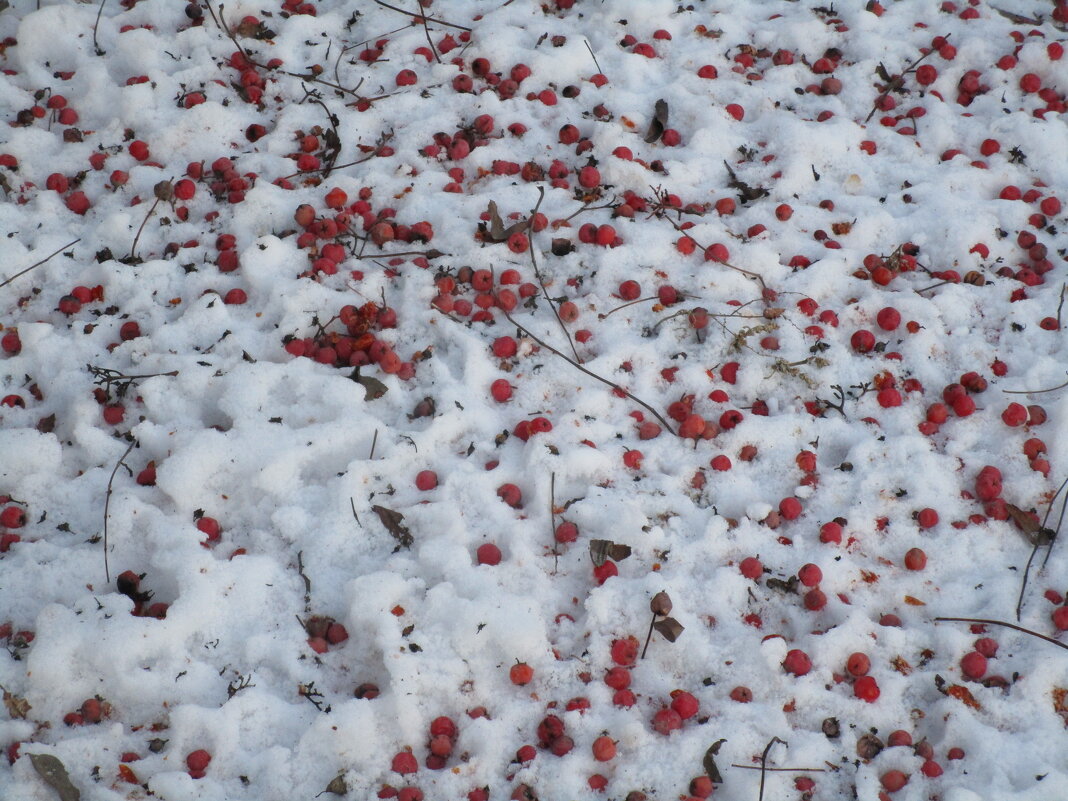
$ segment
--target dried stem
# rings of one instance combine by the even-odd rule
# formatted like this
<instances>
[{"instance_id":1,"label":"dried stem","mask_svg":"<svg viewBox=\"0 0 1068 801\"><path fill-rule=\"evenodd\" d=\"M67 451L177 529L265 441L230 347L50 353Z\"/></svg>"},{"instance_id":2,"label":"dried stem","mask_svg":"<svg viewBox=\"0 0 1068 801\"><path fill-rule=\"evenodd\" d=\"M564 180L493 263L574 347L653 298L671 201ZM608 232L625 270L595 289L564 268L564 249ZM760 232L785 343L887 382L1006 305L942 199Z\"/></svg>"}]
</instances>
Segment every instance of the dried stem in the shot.
<instances>
[{"instance_id":1,"label":"dried stem","mask_svg":"<svg viewBox=\"0 0 1068 801\"><path fill-rule=\"evenodd\" d=\"M959 622L996 625L1005 627L1028 634L1064 649L1068 650L1068 644L1063 643L1029 629L1008 622L990 619L959 618L955 617L937 617L933 619L937 622Z\"/></svg>"},{"instance_id":2,"label":"dried stem","mask_svg":"<svg viewBox=\"0 0 1068 801\"><path fill-rule=\"evenodd\" d=\"M376 4L389 9L409 16L415 18L421 18L425 21L432 22L468 32L472 32L471 28L449 22L435 18L427 17L418 13L414 13L387 3L382 0L373 0Z\"/></svg>"},{"instance_id":3,"label":"dried stem","mask_svg":"<svg viewBox=\"0 0 1068 801\"><path fill-rule=\"evenodd\" d=\"M805 768L783 767L762 767L758 765L750 765L731 763L731 767L750 770L763 770L767 772L828 772L823 768Z\"/></svg>"},{"instance_id":4,"label":"dried stem","mask_svg":"<svg viewBox=\"0 0 1068 801\"><path fill-rule=\"evenodd\" d=\"M355 507L353 498L350 495L350 506L355 520L358 526L362 528L362 524L360 521Z\"/></svg>"},{"instance_id":5,"label":"dried stem","mask_svg":"<svg viewBox=\"0 0 1068 801\"><path fill-rule=\"evenodd\" d=\"M138 229L126 260L131 260L135 257L137 244L146 224L161 201L157 196Z\"/></svg>"},{"instance_id":6,"label":"dried stem","mask_svg":"<svg viewBox=\"0 0 1068 801\"><path fill-rule=\"evenodd\" d=\"M372 460L374 456L375 449L378 437L378 429L375 429L369 453L368 460Z\"/></svg>"},{"instance_id":7,"label":"dried stem","mask_svg":"<svg viewBox=\"0 0 1068 801\"><path fill-rule=\"evenodd\" d=\"M1038 394L1056 391L1063 388L1068 387L1068 381L1050 388L1037 390L1001 390L1007 394Z\"/></svg>"},{"instance_id":8,"label":"dried stem","mask_svg":"<svg viewBox=\"0 0 1068 801\"><path fill-rule=\"evenodd\" d=\"M297 560L298 573L302 579L305 587L304 598L304 604L305 614L310 613L311 601L311 592L312 588L310 578L305 574L302 555L303 551L298 551Z\"/></svg>"},{"instance_id":9,"label":"dried stem","mask_svg":"<svg viewBox=\"0 0 1068 801\"><path fill-rule=\"evenodd\" d=\"M558 569L559 551L555 537L555 531L556 527L555 518L555 472L551 472L550 479L550 530L551 540L553 544L554 566L554 575Z\"/></svg>"},{"instance_id":10,"label":"dried stem","mask_svg":"<svg viewBox=\"0 0 1068 801\"><path fill-rule=\"evenodd\" d=\"M129 445L114 467L108 481L105 499L103 527L103 539L105 574L107 583L110 583L110 576L108 556L108 527L110 500L113 490L113 482L116 474L120 466L124 466L124 461L129 454L138 443L136 439L132 439Z\"/></svg>"},{"instance_id":11,"label":"dried stem","mask_svg":"<svg viewBox=\"0 0 1068 801\"><path fill-rule=\"evenodd\" d=\"M767 744L762 754L760 768L761 773L758 797L758 801L763 801L765 782L765 775L768 769L766 763L768 755L773 745L777 743L786 745L786 742L777 737L773 737Z\"/></svg>"},{"instance_id":12,"label":"dried stem","mask_svg":"<svg viewBox=\"0 0 1068 801\"><path fill-rule=\"evenodd\" d=\"M1068 495L1063 502L1056 529L1052 530L1052 535L1049 539L1044 541L1041 537L1036 537L1033 548L1026 565L1022 578L1020 591L1016 608L1016 620L1020 620L1030 569L1039 549L1045 545L1049 548L1041 566L1044 570L1052 552L1052 548L1065 516L1066 507L1068 507ZM1055 501L1068 485L1067 477L1049 501L1049 506L1043 518L1040 528L1040 532L1049 532L1047 525Z\"/></svg>"},{"instance_id":13,"label":"dried stem","mask_svg":"<svg viewBox=\"0 0 1068 801\"><path fill-rule=\"evenodd\" d=\"M651 640L651 636L653 632L657 614L653 613L646 639L640 658L644 659Z\"/></svg>"},{"instance_id":14,"label":"dried stem","mask_svg":"<svg viewBox=\"0 0 1068 801\"><path fill-rule=\"evenodd\" d=\"M679 436L670 423L650 405L633 394L614 383L589 370L580 364L576 363L564 354L541 340L513 319L507 312L502 310L506 319L517 328L523 331L540 346L560 357L585 374L624 394L624 395L640 405L648 411L661 423L663 427L675 436Z\"/></svg>"},{"instance_id":15,"label":"dried stem","mask_svg":"<svg viewBox=\"0 0 1068 801\"><path fill-rule=\"evenodd\" d=\"M584 43L592 58L599 73L604 74L597 60L596 56L589 43L588 39L584 39Z\"/></svg>"},{"instance_id":16,"label":"dried stem","mask_svg":"<svg viewBox=\"0 0 1068 801\"><path fill-rule=\"evenodd\" d=\"M866 124L876 112L881 101L893 91L904 85L904 77L914 71L920 63L938 51L932 48L928 53L924 54L910 63L900 75L894 76L880 96L876 99L871 110L864 121ZM941 38L948 40L951 34L947 34Z\"/></svg>"},{"instance_id":17,"label":"dried stem","mask_svg":"<svg viewBox=\"0 0 1068 801\"><path fill-rule=\"evenodd\" d=\"M1068 283L1062 283L1062 288L1060 294L1059 301L1056 314L1057 330L1061 330L1061 317L1062 311L1065 301L1066 292L1068 292Z\"/></svg>"},{"instance_id":18,"label":"dried stem","mask_svg":"<svg viewBox=\"0 0 1068 801\"><path fill-rule=\"evenodd\" d=\"M99 46L97 42L97 32L102 13L103 8L107 0L101 0L100 4L93 28L93 43L95 52L97 56L102 56L106 54Z\"/></svg>"},{"instance_id":19,"label":"dried stem","mask_svg":"<svg viewBox=\"0 0 1068 801\"><path fill-rule=\"evenodd\" d=\"M422 24L427 42L437 63L441 64L441 59L436 47L433 42L428 27L426 15L419 15L419 19Z\"/></svg>"},{"instance_id":20,"label":"dried stem","mask_svg":"<svg viewBox=\"0 0 1068 801\"><path fill-rule=\"evenodd\" d=\"M541 288L543 295L548 302L560 327L569 343L576 361L581 364L582 360L577 352L574 342L566 326L560 317L556 304L548 294L545 283L537 264L533 239L533 227L534 221L544 197L544 187L538 186L539 196L537 203L531 213L527 223L528 244L533 270Z\"/></svg>"},{"instance_id":21,"label":"dried stem","mask_svg":"<svg viewBox=\"0 0 1068 801\"><path fill-rule=\"evenodd\" d=\"M19 277L42 265L61 252L79 242L82 238L78 238L58 249L43 259L22 270L0 283L0 288L4 287Z\"/></svg>"}]
</instances>

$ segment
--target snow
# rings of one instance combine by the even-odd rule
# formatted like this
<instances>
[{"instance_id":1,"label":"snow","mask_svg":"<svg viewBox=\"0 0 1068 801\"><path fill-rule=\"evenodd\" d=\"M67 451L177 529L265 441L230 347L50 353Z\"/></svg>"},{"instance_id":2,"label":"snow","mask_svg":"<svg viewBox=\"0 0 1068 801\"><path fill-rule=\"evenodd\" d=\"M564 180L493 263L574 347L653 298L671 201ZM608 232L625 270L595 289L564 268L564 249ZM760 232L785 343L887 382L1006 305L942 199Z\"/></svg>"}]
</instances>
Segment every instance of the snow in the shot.
<instances>
[{"instance_id":1,"label":"snow","mask_svg":"<svg viewBox=\"0 0 1068 801\"><path fill-rule=\"evenodd\" d=\"M890 799L1068 798L1063 752L1068 665L1053 645L1009 628L934 620L943 616L1014 622L1030 546L1018 525L974 499L976 475L987 464L1002 470L1005 501L1058 525L1068 399L1063 383L1064 211L1033 221L1043 198L1067 197L1064 64L1046 47L1068 36L1048 3L888 3L880 16L860 4L637 1L549 3L439 0L427 11L441 63L415 52L428 44L423 26L379 4L315 0L313 17L272 3L226 3L227 23L255 16L273 35L236 34L252 57L293 73L264 69L263 107L245 101L216 4L193 26L182 3L148 0L104 4L94 48L97 3L15 0L0 15L0 140L2 280L62 250L0 288L0 336L16 331L21 345L0 350L0 420L0 511L22 509L25 524L0 528L1 687L0 796L33 801L55 798L26 755L57 755L85 801L311 799L341 775L348 798L457 799L484 785L492 798L603 799L686 798L709 747L719 739L717 799L753 799L768 742L767 798L879 798L889 769L911 777ZM545 292L485 324L434 309L438 278L485 268L498 278L509 268L537 286L531 256L477 236L491 200L507 226L538 208L550 225L531 236ZM362 366L388 390L373 399L351 371L287 353L285 342L346 331L339 310L370 303L396 310L396 327L370 327L415 373L409 378ZM313 275L294 212L303 203L332 218L323 197L335 187L395 224L431 223L433 239L372 244L358 210L338 273ZM574 358L564 325L585 368L646 402L662 417L683 396L711 424L735 409L743 419L706 440L638 439L637 422L655 415L544 347ZM631 671L635 705L618 706L604 680L614 639L647 637L652 596L667 591L683 633L673 644L658 632ZM1036 555L1019 625L1060 641L1052 615L1068 562L1057 546ZM924 58L939 74L926 90L908 73L896 109L869 113L882 91L877 67L899 74L941 35L957 50ZM974 412L921 433L928 407L970 370L988 380ZM321 160L330 111L340 135L339 167L325 180L296 172L302 137L315 133ZM924 776L924 757L905 745L858 757L857 737L901 730L930 745L942 776ZM461 161L422 150L487 114L494 130ZM575 750L515 761L549 713L562 718ZM676 689L695 695L701 711L666 738L651 723ZM566 165L568 188L495 173L495 161L553 163ZM918 267L880 286L858 270L912 242ZM999 643L988 669L1005 687L965 679L959 664L981 635ZM426 767L431 720L448 715L460 731L443 770ZM192 199L158 203L132 248L160 181L176 182L203 161ZM811 612L789 579L807 562L820 567L827 606ZM601 585L592 574L593 539L628 545L633 551ZM470 65L479 56L506 80L514 63L531 69L513 98L502 98ZM881 694L872 704L855 697L846 659L866 652ZM1045 268L1017 241L1023 231L1045 246L1049 269L1033 286L998 269ZM826 77L809 66L836 47L840 94L805 90ZM1040 404L1049 420L1010 428L1000 417L1009 403ZM682 145L644 141L661 98ZM324 619L344 625L349 637L317 654L308 631ZM79 120L16 117L62 93ZM250 182L236 203L211 167L223 156ZM578 241L581 224L613 225L622 242L611 249ZM594 158L603 185L583 199L575 172ZM729 265L758 274L770 292L744 273L701 257L713 242L730 249ZM99 286L103 291L70 315L58 309L62 297ZM617 741L618 757L597 763L589 746L603 732ZM220 270L217 237L233 235L239 268ZM883 409L875 397L887 370L904 401ZM972 68L987 89L962 105L957 86ZM796 677L782 667L792 648L811 656L812 671ZM107 424L95 388L126 407L122 423ZM64 720L94 697L105 704L100 722ZM408 777L391 770L393 756L410 747L421 767ZM645 300L619 310L618 284L633 279ZM200 748L212 754L205 776L191 775L185 756ZM714 315L698 339L684 312L699 305ZM1031 437L1043 440L1048 476L1022 452ZM647 201L630 219L612 214L628 191ZM656 212L660 190L701 213ZM569 122L590 142L585 153L557 139ZM514 427L539 416L553 427L524 441ZM487 542L501 548L500 565L477 565L475 550ZM565 519L578 526L578 542L557 545L552 532ZM579 306L575 323L559 324L552 309L566 298ZM518 355L498 359L490 347L502 335L517 339ZM648 300L667 284L686 296L671 308ZM842 544L820 542L821 525L842 518ZM876 317L888 305L901 312L901 327L883 332ZM495 403L488 386L502 377L514 387L510 402ZM849 342L863 328L882 345L862 355ZM140 574L141 599L115 582L125 570ZM1042 98L1019 87L1028 72L1055 93ZM986 285L940 279L943 270L982 274ZM744 201L725 168L766 196ZM529 686L508 680L517 660L534 668ZM1038 191L1031 200L999 200L1006 185ZM766 567L755 582L737 569L751 555ZM648 59L620 42L628 33L657 51ZM518 509L497 497L506 482L523 492ZM196 527L203 516L220 522L218 543ZM927 553L923 571L903 566L910 548ZM76 189L91 202L83 216L65 203ZM436 471L436 489L415 488L420 470ZM813 451L818 471L806 476L795 459ZM940 521L922 529L913 515L928 507ZM456 76L472 75L475 92L453 91ZM475 302L478 293L460 280L454 298ZM788 497L802 503L796 520L779 512ZM395 86L400 69L416 71L416 86ZM63 193L45 187L53 172L71 182ZM385 521L399 512L411 546ZM552 239L571 239L573 251L553 256ZM132 140L149 144L145 162L129 154ZM723 197L739 201L727 217L712 208ZM108 387L99 369L135 378ZM684 234L699 244L690 256L675 247ZM750 704L730 700L736 686L752 690ZM248 293L243 305L223 302L232 288ZM555 106L525 96L551 88ZM359 55L386 39L378 62ZM137 479L154 461L155 482Z\"/></svg>"}]
</instances>

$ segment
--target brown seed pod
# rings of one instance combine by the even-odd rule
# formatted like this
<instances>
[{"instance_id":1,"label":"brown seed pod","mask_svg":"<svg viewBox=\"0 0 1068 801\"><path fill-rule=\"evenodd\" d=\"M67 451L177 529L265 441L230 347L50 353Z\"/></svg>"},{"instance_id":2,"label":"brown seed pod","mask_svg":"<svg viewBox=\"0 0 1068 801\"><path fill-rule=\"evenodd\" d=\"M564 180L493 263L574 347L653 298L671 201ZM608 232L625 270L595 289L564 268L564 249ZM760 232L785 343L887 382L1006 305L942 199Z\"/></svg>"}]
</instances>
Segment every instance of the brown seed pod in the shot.
<instances>
[{"instance_id":1,"label":"brown seed pod","mask_svg":"<svg viewBox=\"0 0 1068 801\"><path fill-rule=\"evenodd\" d=\"M670 614L672 607L672 603L667 593L663 591L661 591L654 595L650 602L650 608L653 614L663 616Z\"/></svg>"},{"instance_id":2,"label":"brown seed pod","mask_svg":"<svg viewBox=\"0 0 1068 801\"><path fill-rule=\"evenodd\" d=\"M876 736L871 734L867 734L860 737L857 742L856 751L858 756L866 760L874 759L884 748L884 743Z\"/></svg>"},{"instance_id":3,"label":"brown seed pod","mask_svg":"<svg viewBox=\"0 0 1068 801\"><path fill-rule=\"evenodd\" d=\"M966 273L963 278L963 282L969 284L977 286L984 286L986 282L985 276L981 273L975 270L971 270Z\"/></svg>"},{"instance_id":4,"label":"brown seed pod","mask_svg":"<svg viewBox=\"0 0 1068 801\"><path fill-rule=\"evenodd\" d=\"M167 202L173 198L174 192L173 184L169 181L165 180L157 183L153 189L155 197L160 201Z\"/></svg>"}]
</instances>

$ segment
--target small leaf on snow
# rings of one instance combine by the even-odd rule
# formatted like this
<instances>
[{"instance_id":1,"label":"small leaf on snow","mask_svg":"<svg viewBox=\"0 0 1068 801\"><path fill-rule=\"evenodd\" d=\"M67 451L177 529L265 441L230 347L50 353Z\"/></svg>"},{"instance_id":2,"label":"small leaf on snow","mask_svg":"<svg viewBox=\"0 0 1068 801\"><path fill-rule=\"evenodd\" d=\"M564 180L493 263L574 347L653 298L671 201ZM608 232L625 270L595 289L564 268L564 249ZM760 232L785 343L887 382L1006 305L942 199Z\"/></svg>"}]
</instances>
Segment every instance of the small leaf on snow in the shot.
<instances>
[{"instance_id":1,"label":"small leaf on snow","mask_svg":"<svg viewBox=\"0 0 1068 801\"><path fill-rule=\"evenodd\" d=\"M651 143L657 141L661 136L668 125L669 111L667 101L660 99L656 101L654 109L654 117L651 121L646 135L644 139L645 143Z\"/></svg>"},{"instance_id":2,"label":"small leaf on snow","mask_svg":"<svg viewBox=\"0 0 1068 801\"><path fill-rule=\"evenodd\" d=\"M707 750L703 758L703 766L706 774L715 784L723 783L723 780L714 761L714 757L718 754L720 747L726 740L722 738L711 745Z\"/></svg>"},{"instance_id":3,"label":"small leaf on snow","mask_svg":"<svg viewBox=\"0 0 1068 801\"><path fill-rule=\"evenodd\" d=\"M1050 545L1057 533L1051 529L1042 527L1038 521L1029 513L1010 503L1005 503L1006 510L1031 544L1035 546L1041 546Z\"/></svg>"},{"instance_id":4,"label":"small leaf on snow","mask_svg":"<svg viewBox=\"0 0 1068 801\"><path fill-rule=\"evenodd\" d=\"M654 629L667 639L669 642L674 643L682 633L684 629L681 623L670 617L652 623Z\"/></svg>"},{"instance_id":5,"label":"small leaf on snow","mask_svg":"<svg viewBox=\"0 0 1068 801\"><path fill-rule=\"evenodd\" d=\"M388 391L388 387L382 382L374 377L364 376L358 376L353 379L365 388L365 400L370 401L381 397Z\"/></svg>"},{"instance_id":6,"label":"small leaf on snow","mask_svg":"<svg viewBox=\"0 0 1068 801\"><path fill-rule=\"evenodd\" d=\"M349 791L343 775L340 774L331 780L323 792L327 792L338 795L344 795Z\"/></svg>"},{"instance_id":7,"label":"small leaf on snow","mask_svg":"<svg viewBox=\"0 0 1068 801\"><path fill-rule=\"evenodd\" d=\"M903 675L910 675L913 669L907 660L900 656L896 656L891 661L891 665L895 670Z\"/></svg>"},{"instance_id":8,"label":"small leaf on snow","mask_svg":"<svg viewBox=\"0 0 1068 801\"><path fill-rule=\"evenodd\" d=\"M389 532L398 542L397 551L402 547L409 548L415 540L408 529L403 523L403 514L379 505L372 505L372 509L378 516L383 524Z\"/></svg>"},{"instance_id":9,"label":"small leaf on snow","mask_svg":"<svg viewBox=\"0 0 1068 801\"><path fill-rule=\"evenodd\" d=\"M910 595L906 595L904 598L904 602L908 605L917 606L926 606L925 602L914 597Z\"/></svg>"},{"instance_id":10,"label":"small leaf on snow","mask_svg":"<svg viewBox=\"0 0 1068 801\"><path fill-rule=\"evenodd\" d=\"M80 801L80 791L71 783L66 769L61 760L50 754L30 754L30 761L36 771L46 783L56 791L61 801Z\"/></svg>"},{"instance_id":11,"label":"small leaf on snow","mask_svg":"<svg viewBox=\"0 0 1068 801\"><path fill-rule=\"evenodd\" d=\"M1066 727L1068 727L1068 688L1058 687L1053 687L1052 694L1054 711L1061 715L1065 722Z\"/></svg>"},{"instance_id":12,"label":"small leaf on snow","mask_svg":"<svg viewBox=\"0 0 1068 801\"><path fill-rule=\"evenodd\" d=\"M961 701L967 706L976 710L981 710L981 705L975 699L968 688L961 685L951 685L946 691L948 695Z\"/></svg>"},{"instance_id":13,"label":"small leaf on snow","mask_svg":"<svg viewBox=\"0 0 1068 801\"><path fill-rule=\"evenodd\" d=\"M3 702L9 713L12 718L25 719L27 714L32 706L23 698L13 694L6 690L3 691Z\"/></svg>"},{"instance_id":14,"label":"small leaf on snow","mask_svg":"<svg viewBox=\"0 0 1068 801\"><path fill-rule=\"evenodd\" d=\"M631 547L615 543L609 540L599 539L592 539L589 546L591 558L596 566L599 567L609 558L615 561L622 561L631 555Z\"/></svg>"}]
</instances>

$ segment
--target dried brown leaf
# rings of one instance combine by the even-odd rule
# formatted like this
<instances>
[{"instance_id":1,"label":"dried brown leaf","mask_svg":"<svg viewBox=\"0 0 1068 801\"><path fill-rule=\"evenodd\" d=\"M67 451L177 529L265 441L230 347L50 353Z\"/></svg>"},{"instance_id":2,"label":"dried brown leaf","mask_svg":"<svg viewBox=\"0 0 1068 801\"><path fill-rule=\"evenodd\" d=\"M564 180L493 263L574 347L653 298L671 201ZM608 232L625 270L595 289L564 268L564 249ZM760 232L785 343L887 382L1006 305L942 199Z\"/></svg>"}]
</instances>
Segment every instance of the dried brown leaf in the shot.
<instances>
[{"instance_id":1,"label":"dried brown leaf","mask_svg":"<svg viewBox=\"0 0 1068 801\"><path fill-rule=\"evenodd\" d=\"M61 801L80 801L80 792L71 782L66 769L61 760L53 755L45 754L29 754L31 764L44 781L56 791Z\"/></svg>"},{"instance_id":2,"label":"dried brown leaf","mask_svg":"<svg viewBox=\"0 0 1068 801\"><path fill-rule=\"evenodd\" d=\"M959 700L967 706L979 711L982 707L973 696L968 688L961 685L951 685L946 690L946 694Z\"/></svg>"},{"instance_id":3,"label":"dried brown leaf","mask_svg":"<svg viewBox=\"0 0 1068 801\"><path fill-rule=\"evenodd\" d=\"M381 381L373 377L367 376L357 376L354 380L365 388L365 400L369 401L377 399L381 397L388 392L388 387Z\"/></svg>"},{"instance_id":4,"label":"dried brown leaf","mask_svg":"<svg viewBox=\"0 0 1068 801\"><path fill-rule=\"evenodd\" d=\"M609 540L599 539L592 539L589 545L590 554L595 566L600 567L609 558L615 561L621 561L630 556L632 551L630 547L626 545L618 544Z\"/></svg>"},{"instance_id":5,"label":"dried brown leaf","mask_svg":"<svg viewBox=\"0 0 1068 801\"><path fill-rule=\"evenodd\" d=\"M651 121L644 140L647 144L659 140L664 131L668 127L669 111L667 102L663 99L657 99L654 109L654 117Z\"/></svg>"},{"instance_id":6,"label":"dried brown leaf","mask_svg":"<svg viewBox=\"0 0 1068 801\"><path fill-rule=\"evenodd\" d=\"M669 642L674 643L683 632L684 628L681 623L670 617L652 623L653 628L668 640Z\"/></svg>"},{"instance_id":7,"label":"dried brown leaf","mask_svg":"<svg viewBox=\"0 0 1068 801\"><path fill-rule=\"evenodd\" d=\"M1006 503L1005 506L1007 511L1030 544L1037 546L1049 545L1055 537L1055 531L1042 527L1038 520L1029 513L1010 503Z\"/></svg>"},{"instance_id":8,"label":"dried brown leaf","mask_svg":"<svg viewBox=\"0 0 1068 801\"><path fill-rule=\"evenodd\" d=\"M25 719L32 706L24 699L4 689L3 696L3 702L11 717L17 719Z\"/></svg>"},{"instance_id":9,"label":"dried brown leaf","mask_svg":"<svg viewBox=\"0 0 1068 801\"><path fill-rule=\"evenodd\" d=\"M714 743L707 749L703 759L703 767L707 776L715 783L720 784L723 780L719 772L715 763L714 758L718 754L720 747L726 740L721 738Z\"/></svg>"},{"instance_id":10,"label":"dried brown leaf","mask_svg":"<svg viewBox=\"0 0 1068 801\"><path fill-rule=\"evenodd\" d=\"M404 516L400 513L379 505L372 505L372 509L378 516L382 523L398 543L395 551L401 548L409 548L415 540L408 529L403 523Z\"/></svg>"}]
</instances>

